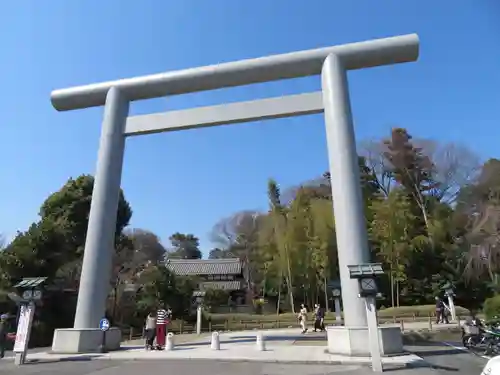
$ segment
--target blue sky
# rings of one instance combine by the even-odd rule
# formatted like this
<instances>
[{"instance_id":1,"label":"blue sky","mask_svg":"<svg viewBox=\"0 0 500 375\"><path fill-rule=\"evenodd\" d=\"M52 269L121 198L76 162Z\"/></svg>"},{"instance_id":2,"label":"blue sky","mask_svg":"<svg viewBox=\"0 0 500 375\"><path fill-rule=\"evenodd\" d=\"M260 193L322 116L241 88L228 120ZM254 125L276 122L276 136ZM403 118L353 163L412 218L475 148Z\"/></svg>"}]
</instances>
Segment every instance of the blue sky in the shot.
<instances>
[{"instance_id":1,"label":"blue sky","mask_svg":"<svg viewBox=\"0 0 500 375\"><path fill-rule=\"evenodd\" d=\"M0 104L0 169L2 176L0 200L0 233L10 237L36 220L39 207L49 194L59 189L70 176L94 172L96 159L102 108L59 113L52 108L49 98L52 89L293 51L416 32L421 40L420 60L416 63L351 72L349 76L357 140L386 137L393 125L405 127L415 136L462 143L476 150L483 158L499 156L500 72L500 2L493 0L424 1L420 0L361 1L319 0L181 0L53 0L47 1L5 0L0 3L0 86L3 95ZM210 250L209 231L218 220L240 210L266 208L266 180L273 176L284 187L318 176L327 169L324 123L320 115L264 122L136 137L128 139L122 185L134 211L132 226L152 230L166 242L173 231L190 232L200 237L204 252ZM301 79L144 101L131 105L134 114L319 90L319 77Z\"/></svg>"}]
</instances>

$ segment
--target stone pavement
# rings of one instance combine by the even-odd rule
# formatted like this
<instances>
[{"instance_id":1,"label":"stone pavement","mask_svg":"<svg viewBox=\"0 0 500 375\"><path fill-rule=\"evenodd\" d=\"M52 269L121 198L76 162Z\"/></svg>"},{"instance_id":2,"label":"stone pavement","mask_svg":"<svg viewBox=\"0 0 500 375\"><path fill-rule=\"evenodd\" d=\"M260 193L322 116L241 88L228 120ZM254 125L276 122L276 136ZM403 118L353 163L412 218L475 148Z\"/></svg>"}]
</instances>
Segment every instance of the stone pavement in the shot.
<instances>
[{"instance_id":1,"label":"stone pavement","mask_svg":"<svg viewBox=\"0 0 500 375\"><path fill-rule=\"evenodd\" d=\"M343 364L366 365L371 363L371 359L367 357L350 357L326 353L326 342L319 346L312 346L298 345L296 341L312 339L317 340L324 340L324 333L302 335L295 329L261 331L266 338L267 351L258 351L254 340L258 331L242 332L229 332L220 334L221 350L214 350L210 349L210 338L203 338L178 345L171 351L145 351L143 346L123 346L122 350L103 354L62 355L47 353L28 353L28 359L32 361L62 361L94 359L125 361L136 360L156 360L179 359L220 360L242 362L317 364ZM383 358L383 363L392 366L422 365L422 360L419 356L409 353L402 355Z\"/></svg>"},{"instance_id":2,"label":"stone pavement","mask_svg":"<svg viewBox=\"0 0 500 375\"><path fill-rule=\"evenodd\" d=\"M278 329L261 330L255 329L251 330L231 331L220 331L221 335L221 340L231 338L234 343L234 337L244 335L253 335L252 340L257 332L263 332L277 343L280 341L284 344L294 342L298 344L316 339L326 340L326 334L315 334L311 331L305 336L299 334L300 327L293 327ZM413 322L405 322L402 327L400 323L386 323L381 325L386 326L397 326L404 329L404 332L421 331L448 331L459 327L457 322L450 322L450 324L435 324L434 322L430 325L428 321L417 321ZM192 334L182 334L182 343L188 343L193 344L210 342L210 333L204 332L199 336ZM124 342L125 346L129 345L142 345L143 339Z\"/></svg>"},{"instance_id":3,"label":"stone pavement","mask_svg":"<svg viewBox=\"0 0 500 375\"><path fill-rule=\"evenodd\" d=\"M281 375L284 368L290 368L289 374L300 368L309 370L316 369L311 375L344 374L357 375L372 373L368 366L371 361L368 357L347 357L326 353L326 334L310 332L302 336L298 328L269 330L257 330L220 333L221 350L215 351L210 348L210 335L182 335L178 337L178 344L173 351L159 351L145 352L142 339L124 344L122 350L104 354L59 355L53 354L46 350L28 352L28 363L20 367L13 366L12 355L4 360L0 360L0 375L23 374L47 374L84 375L96 373L100 375L113 374L123 375L142 372L164 372L171 368L178 375L189 375L194 363L204 363L203 372L208 375L221 364L234 368L241 375L245 373L256 374ZM449 345L443 348L439 343L429 347L406 347L413 353L383 358L384 367L396 375L431 375L452 371L457 375L474 375L485 364L485 359L472 357L467 351L455 351ZM405 330L420 331L429 329L429 322L412 322L405 325ZM266 338L266 351L257 350L255 339L258 332L263 333ZM458 325L433 325L433 331L451 329ZM137 372L130 372L131 367L137 368ZM221 375L219 369L212 374ZM301 371L307 375L310 371Z\"/></svg>"},{"instance_id":4,"label":"stone pavement","mask_svg":"<svg viewBox=\"0 0 500 375\"><path fill-rule=\"evenodd\" d=\"M142 340L135 345L124 345L123 350L104 354L70 355L55 355L48 352L37 353L30 351L28 355L28 363L19 367L14 365L13 360L0 360L0 375L129 375L141 373L174 373L178 375L232 375L236 373L240 375L365 375L373 373L368 366L370 358L346 358L325 353L326 344L324 333L309 333L305 335L298 334L298 329L283 329L262 331L267 338L267 351L263 352L257 350L255 342L256 331L232 332L221 333L221 351L210 350L210 337L196 336L189 340L181 335L179 344L173 351L147 352L142 348ZM486 360L450 343L445 343L437 341L406 347L412 354L384 358L384 369L395 375L443 375L449 373L456 375L479 375ZM312 346L306 344L317 343Z\"/></svg>"}]
</instances>

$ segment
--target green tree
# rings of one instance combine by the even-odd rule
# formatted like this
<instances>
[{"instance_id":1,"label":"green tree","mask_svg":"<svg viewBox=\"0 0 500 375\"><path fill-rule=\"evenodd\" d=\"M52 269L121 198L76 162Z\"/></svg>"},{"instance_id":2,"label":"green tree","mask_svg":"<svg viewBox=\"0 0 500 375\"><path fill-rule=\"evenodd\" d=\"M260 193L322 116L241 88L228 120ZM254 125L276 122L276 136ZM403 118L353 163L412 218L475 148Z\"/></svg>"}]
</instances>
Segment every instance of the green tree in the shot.
<instances>
[{"instance_id":1,"label":"green tree","mask_svg":"<svg viewBox=\"0 0 500 375\"><path fill-rule=\"evenodd\" d=\"M84 248L93 189L94 183L94 178L90 175L82 175L74 179L70 178L62 188L48 197L42 205L39 214L41 221L51 220L57 226L67 232L67 244L70 248L74 248L77 253L83 253ZM129 204L125 199L123 191L120 191L120 195L117 216L115 236L118 238L131 219L132 211Z\"/></svg>"},{"instance_id":2,"label":"green tree","mask_svg":"<svg viewBox=\"0 0 500 375\"><path fill-rule=\"evenodd\" d=\"M8 282L12 283L24 277L54 277L59 267L74 259L74 254L69 253L66 244L67 232L50 220L47 220L32 224L28 230L24 232L19 232L13 240L0 255L0 268Z\"/></svg>"},{"instance_id":3,"label":"green tree","mask_svg":"<svg viewBox=\"0 0 500 375\"><path fill-rule=\"evenodd\" d=\"M169 237L172 247L168 255L171 258L194 259L202 259L202 254L199 248L199 239L192 234L184 234L177 232Z\"/></svg>"},{"instance_id":4,"label":"green tree","mask_svg":"<svg viewBox=\"0 0 500 375\"><path fill-rule=\"evenodd\" d=\"M223 249L217 248L213 248L209 253L209 259L218 259L233 258L235 257L231 251Z\"/></svg>"},{"instance_id":5,"label":"green tree","mask_svg":"<svg viewBox=\"0 0 500 375\"><path fill-rule=\"evenodd\" d=\"M280 188L275 180L271 179L268 182L269 215L268 216L270 225L274 240L282 261L280 265L280 278L285 278L287 288L288 292L290 305L293 313L295 313L293 286L293 281L291 257L289 244L287 240L287 209L282 205Z\"/></svg>"},{"instance_id":6,"label":"green tree","mask_svg":"<svg viewBox=\"0 0 500 375\"><path fill-rule=\"evenodd\" d=\"M22 277L48 277L51 284L60 288L47 294L44 304L44 308L37 322L37 332L42 332L47 335L51 334L54 328L67 327L73 315L76 301L62 292L66 288L77 290L80 274L94 180L92 176L83 175L75 179L69 179L65 185L57 192L48 197L39 210L40 220L32 224L28 230L18 233L14 239L0 254L0 276L2 287L9 288ZM122 229L129 223L132 212L121 191L117 216L116 239L120 240ZM61 304L64 299L64 318L56 316L62 313ZM112 286L115 280L110 280Z\"/></svg>"},{"instance_id":7,"label":"green tree","mask_svg":"<svg viewBox=\"0 0 500 375\"><path fill-rule=\"evenodd\" d=\"M189 315L192 302L192 297L194 289L194 284L190 279L177 276L171 272L163 265L149 267L142 272L137 282L141 285L141 289L137 292L136 297L139 316L145 316L150 312L157 309L159 304L168 305L172 310L174 317L181 317Z\"/></svg>"},{"instance_id":8,"label":"green tree","mask_svg":"<svg viewBox=\"0 0 500 375\"><path fill-rule=\"evenodd\" d=\"M417 206L420 212L429 236L432 236L431 230L429 200L426 194L436 188L436 183L433 179L434 165L428 156L424 155L421 148L415 146L412 142L412 136L403 128L392 128L391 137L384 142L388 150L383 153L390 164L392 175L397 183L404 188L408 195Z\"/></svg>"},{"instance_id":9,"label":"green tree","mask_svg":"<svg viewBox=\"0 0 500 375\"><path fill-rule=\"evenodd\" d=\"M371 240L378 244L378 257L382 259L389 267L389 271L391 295L391 303L392 307L400 305L400 284L405 282L407 276L406 267L410 258L409 255L414 249L413 243L415 240L414 236L415 218L411 211L411 203L408 196L400 189L396 190L392 190L388 197L374 200L372 204L373 220L371 224L370 233Z\"/></svg>"},{"instance_id":10,"label":"green tree","mask_svg":"<svg viewBox=\"0 0 500 375\"><path fill-rule=\"evenodd\" d=\"M123 233L130 242L129 247L133 249L133 262L137 264L142 264L147 263L158 264L164 261L166 254L166 249L162 244L159 237L152 232L144 229L136 228L131 229L126 229Z\"/></svg>"},{"instance_id":11,"label":"green tree","mask_svg":"<svg viewBox=\"0 0 500 375\"><path fill-rule=\"evenodd\" d=\"M207 289L203 301L204 305L209 308L219 306L225 306L229 304L230 298L230 294L228 291L219 289Z\"/></svg>"},{"instance_id":12,"label":"green tree","mask_svg":"<svg viewBox=\"0 0 500 375\"><path fill-rule=\"evenodd\" d=\"M328 307L328 289L327 284L330 279L334 278L338 279L338 260L335 231L335 227L333 218L332 201L325 199L315 199L311 201L311 212L314 223L313 240L311 244L313 247L313 264L321 285L323 289L326 309Z\"/></svg>"}]
</instances>

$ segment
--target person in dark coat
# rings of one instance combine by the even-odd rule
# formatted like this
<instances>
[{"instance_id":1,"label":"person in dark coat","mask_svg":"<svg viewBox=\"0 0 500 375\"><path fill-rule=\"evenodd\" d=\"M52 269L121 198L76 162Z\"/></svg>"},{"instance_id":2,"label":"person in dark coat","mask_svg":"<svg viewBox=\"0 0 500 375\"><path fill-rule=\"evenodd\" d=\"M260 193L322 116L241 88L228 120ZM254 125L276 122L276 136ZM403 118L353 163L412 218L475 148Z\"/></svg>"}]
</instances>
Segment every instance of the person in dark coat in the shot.
<instances>
[{"instance_id":1,"label":"person in dark coat","mask_svg":"<svg viewBox=\"0 0 500 375\"><path fill-rule=\"evenodd\" d=\"M8 323L7 318L8 320L8 315L3 313L0 317L0 358L4 358L5 354L5 348L7 343Z\"/></svg>"},{"instance_id":2,"label":"person in dark coat","mask_svg":"<svg viewBox=\"0 0 500 375\"><path fill-rule=\"evenodd\" d=\"M449 323L445 305L443 300L440 298L436 296L435 298L436 302L436 324L443 323L449 324L447 323Z\"/></svg>"},{"instance_id":3,"label":"person in dark coat","mask_svg":"<svg viewBox=\"0 0 500 375\"><path fill-rule=\"evenodd\" d=\"M317 330L323 331L325 330L324 325L324 316L325 314L323 308L318 304L316 304L314 314L315 314L314 331L315 332L317 332Z\"/></svg>"}]
</instances>

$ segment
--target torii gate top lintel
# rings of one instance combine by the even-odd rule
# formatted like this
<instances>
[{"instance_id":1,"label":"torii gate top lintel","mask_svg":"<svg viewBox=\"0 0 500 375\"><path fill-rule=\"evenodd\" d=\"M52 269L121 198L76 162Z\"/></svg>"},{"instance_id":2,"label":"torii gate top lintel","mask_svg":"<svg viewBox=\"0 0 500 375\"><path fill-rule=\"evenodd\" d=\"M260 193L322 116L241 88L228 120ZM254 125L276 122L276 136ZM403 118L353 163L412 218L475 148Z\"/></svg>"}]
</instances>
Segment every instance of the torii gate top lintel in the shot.
<instances>
[{"instance_id":1,"label":"torii gate top lintel","mask_svg":"<svg viewBox=\"0 0 500 375\"><path fill-rule=\"evenodd\" d=\"M99 83L56 90L51 93L51 100L55 109L62 111L85 108L104 105L108 90L112 87L120 88L130 101L223 88L283 79L296 78L320 74L324 60L331 54L339 56L345 69L352 70L392 64L417 61L419 53L419 39L417 33L399 36L316 49L269 56L163 73Z\"/></svg>"}]
</instances>

